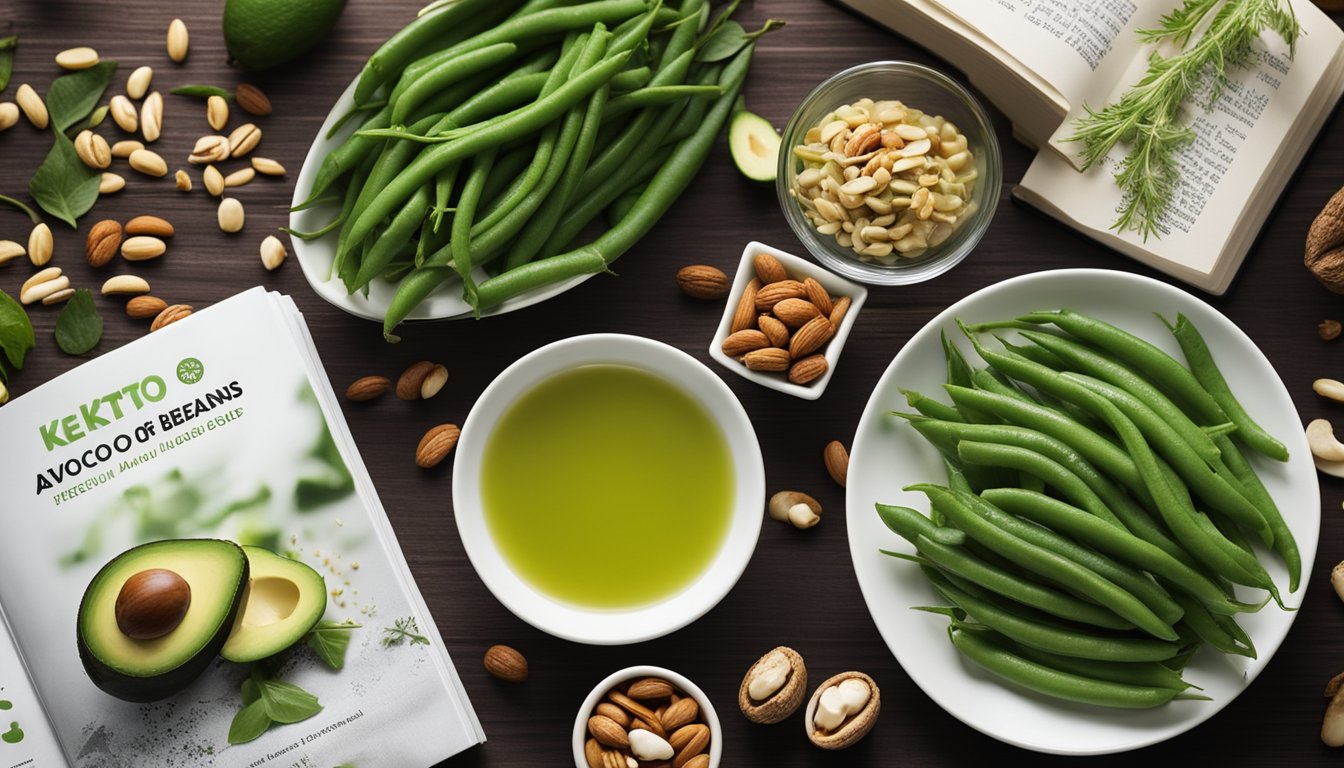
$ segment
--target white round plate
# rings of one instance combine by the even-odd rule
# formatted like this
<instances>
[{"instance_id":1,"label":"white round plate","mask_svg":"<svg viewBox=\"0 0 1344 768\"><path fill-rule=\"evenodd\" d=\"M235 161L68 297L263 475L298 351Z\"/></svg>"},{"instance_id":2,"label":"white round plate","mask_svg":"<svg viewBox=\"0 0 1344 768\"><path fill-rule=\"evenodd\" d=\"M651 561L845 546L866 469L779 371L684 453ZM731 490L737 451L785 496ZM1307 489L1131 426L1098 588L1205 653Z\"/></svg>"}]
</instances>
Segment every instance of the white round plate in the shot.
<instances>
[{"instance_id":1,"label":"white round plate","mask_svg":"<svg viewBox=\"0 0 1344 768\"><path fill-rule=\"evenodd\" d=\"M326 301L353 315L382 322L398 286L381 279L373 280L366 298L362 293L349 294L340 279L332 274L332 264L336 254L337 232L333 231L316 240L306 241L296 237L291 238L293 250L307 280L315 292ZM351 119L333 138L327 139L328 130L353 106L353 92L357 81L352 81L339 98L324 121L306 157L296 183L293 201L294 206L307 199L319 167L327 154L348 139L359 128L360 118ZM460 281L454 278L445 282L409 315L409 320L464 318L472 316L471 307L462 299ZM529 291L482 312L482 316L498 315L524 308L561 294L590 278L591 273ZM339 215L339 201L290 213L289 227L298 231L318 231ZM478 266L473 272L476 282L482 282L489 276Z\"/></svg>"},{"instance_id":2,"label":"white round plate","mask_svg":"<svg viewBox=\"0 0 1344 768\"><path fill-rule=\"evenodd\" d=\"M967 725L1006 743L1041 752L1072 755L1106 754L1148 746L1185 732L1224 708L1264 669L1286 635L1297 612L1285 612L1270 604L1257 613L1240 615L1239 622L1255 643L1259 658L1254 660L1202 650L1187 668L1184 676L1213 701L1175 701L1152 710L1116 710L1058 701L1012 687L962 659L948 639L946 618L910 608L942 603L914 564L881 554L879 548L913 553L913 547L884 527L873 507L877 502L929 509L924 495L900 490L914 482L947 481L938 453L890 411L912 411L899 389L913 389L947 402L941 387L946 369L938 331L947 331L973 364L979 360L957 328L955 317L970 323L1011 318L1038 309L1069 308L1104 319L1146 339L1181 359L1179 348L1154 311L1173 319L1178 312L1186 314L1202 333L1231 386L1253 418L1288 446L1292 459L1285 465L1253 454L1249 457L1290 526L1301 551L1304 577L1297 593L1287 594L1287 573L1277 556L1260 557L1290 606L1300 606L1316 553L1319 531L1319 488L1298 413L1276 372L1254 343L1227 318L1201 300L1156 280L1116 271L1078 269L1039 273L1008 280L975 293L946 309L912 337L883 374L862 416L852 449L847 494L847 525L852 559L863 595L880 633L909 676L940 706Z\"/></svg>"}]
</instances>

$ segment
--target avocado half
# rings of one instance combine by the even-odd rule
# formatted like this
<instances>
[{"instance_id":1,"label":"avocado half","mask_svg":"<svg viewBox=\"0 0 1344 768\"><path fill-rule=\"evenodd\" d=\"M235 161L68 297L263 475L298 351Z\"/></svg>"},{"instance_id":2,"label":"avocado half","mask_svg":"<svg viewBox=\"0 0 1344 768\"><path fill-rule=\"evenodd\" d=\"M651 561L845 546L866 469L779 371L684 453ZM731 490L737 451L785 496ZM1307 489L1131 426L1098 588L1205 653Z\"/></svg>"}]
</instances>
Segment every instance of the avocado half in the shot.
<instances>
[{"instance_id":1,"label":"avocado half","mask_svg":"<svg viewBox=\"0 0 1344 768\"><path fill-rule=\"evenodd\" d=\"M321 619L326 609L327 593L325 582L321 575L304 563L277 555L261 547L243 546L243 550L250 564L250 577L241 609L219 654L226 660L241 663L252 662L278 654L299 642Z\"/></svg>"},{"instance_id":2,"label":"avocado half","mask_svg":"<svg viewBox=\"0 0 1344 768\"><path fill-rule=\"evenodd\" d=\"M157 541L132 548L107 563L91 581L81 601L77 622L77 641L80 658L91 681L105 693L130 702L153 702L183 690L202 673L219 654L239 614L249 576L249 561L242 548L230 541L207 539ZM163 636L150 639L134 639L123 632L117 616L117 603L124 586L134 575L159 568L179 575L190 587L190 602L179 623Z\"/></svg>"}]
</instances>

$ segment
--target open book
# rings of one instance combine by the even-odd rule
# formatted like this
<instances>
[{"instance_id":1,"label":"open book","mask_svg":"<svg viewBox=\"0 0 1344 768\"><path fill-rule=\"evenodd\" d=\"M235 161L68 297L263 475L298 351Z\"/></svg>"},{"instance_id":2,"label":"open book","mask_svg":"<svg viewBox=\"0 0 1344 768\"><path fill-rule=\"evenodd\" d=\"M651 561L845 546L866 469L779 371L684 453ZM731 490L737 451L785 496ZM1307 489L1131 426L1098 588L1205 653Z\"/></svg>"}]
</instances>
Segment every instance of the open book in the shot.
<instances>
[{"instance_id":1,"label":"open book","mask_svg":"<svg viewBox=\"0 0 1344 768\"><path fill-rule=\"evenodd\" d=\"M0 767L299 766L431 766L485 738L361 462L301 316L291 300L257 287L79 367L0 408L0 483L6 489L0 517Z\"/></svg>"},{"instance_id":2,"label":"open book","mask_svg":"<svg viewBox=\"0 0 1344 768\"><path fill-rule=\"evenodd\" d=\"M1128 149L1120 144L1103 163L1084 173L1078 163L1079 144L1065 141L1087 106L1097 110L1116 99L1142 77L1154 46L1141 44L1137 31L1157 27L1161 17L1182 5L1179 0L839 0L904 35L960 68L978 91L1012 121L1016 137L1040 151L1014 193L1019 199L1118 251L1215 295L1225 292L1276 200L1344 91L1344 32L1308 0L1290 0L1304 32L1291 59L1285 42L1268 32L1256 44L1257 56L1250 66L1230 72L1232 82L1212 105L1207 98L1184 108L1197 139L1179 155L1183 178L1154 238L1112 229L1123 200L1112 174Z\"/></svg>"}]
</instances>

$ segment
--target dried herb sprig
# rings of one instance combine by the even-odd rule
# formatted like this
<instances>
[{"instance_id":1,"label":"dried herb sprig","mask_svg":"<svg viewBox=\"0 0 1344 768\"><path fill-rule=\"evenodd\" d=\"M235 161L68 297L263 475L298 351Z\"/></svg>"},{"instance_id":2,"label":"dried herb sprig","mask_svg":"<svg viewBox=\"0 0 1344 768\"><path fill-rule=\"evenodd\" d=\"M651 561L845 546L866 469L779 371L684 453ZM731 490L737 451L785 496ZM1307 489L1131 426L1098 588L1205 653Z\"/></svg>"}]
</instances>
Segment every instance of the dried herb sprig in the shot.
<instances>
[{"instance_id":1,"label":"dried herb sprig","mask_svg":"<svg viewBox=\"0 0 1344 768\"><path fill-rule=\"evenodd\" d=\"M1083 142L1084 170L1101 162L1118 142L1129 145L1130 151L1115 172L1116 183L1123 191L1122 209L1112 229L1137 231L1145 238L1159 234L1158 223L1174 195L1179 176L1177 156L1194 138L1194 131L1180 120L1181 103L1207 86L1210 94L1206 106L1211 107L1229 82L1229 71L1248 65L1254 54L1253 42L1266 30L1272 30L1288 43L1292 55L1301 29L1290 4L1283 0L1188 0L1179 8L1161 18L1158 28L1139 32L1142 39L1149 44L1168 40L1184 48L1181 53L1169 57L1153 52L1145 76L1115 102L1096 112L1084 104L1087 114L1074 122L1075 133L1066 140ZM1195 35L1212 13L1203 34Z\"/></svg>"}]
</instances>

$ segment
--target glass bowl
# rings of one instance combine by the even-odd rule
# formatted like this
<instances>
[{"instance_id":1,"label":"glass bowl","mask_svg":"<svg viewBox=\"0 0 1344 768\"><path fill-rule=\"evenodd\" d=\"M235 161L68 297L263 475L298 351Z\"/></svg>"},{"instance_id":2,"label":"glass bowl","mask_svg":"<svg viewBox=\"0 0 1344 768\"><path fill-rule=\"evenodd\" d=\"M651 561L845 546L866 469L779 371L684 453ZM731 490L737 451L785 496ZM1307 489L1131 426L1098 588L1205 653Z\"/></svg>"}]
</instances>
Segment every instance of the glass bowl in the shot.
<instances>
[{"instance_id":1,"label":"glass bowl","mask_svg":"<svg viewBox=\"0 0 1344 768\"><path fill-rule=\"evenodd\" d=\"M864 63L838 73L821 83L806 97L791 118L783 134L776 185L779 202L790 227L816 259L834 271L858 281L871 284L896 285L920 282L942 274L966 257L983 236L997 207L1002 177L1000 150L989 120L982 106L964 87L948 77L926 66L900 60ZM804 163L793 151L810 131L831 111L864 98L876 101L895 100L932 116L940 116L955 124L966 137L976 175L969 197L976 206L945 240L913 257L900 257L889 265L858 254L854 249L840 245L834 236L818 232L790 191Z\"/></svg>"}]
</instances>

